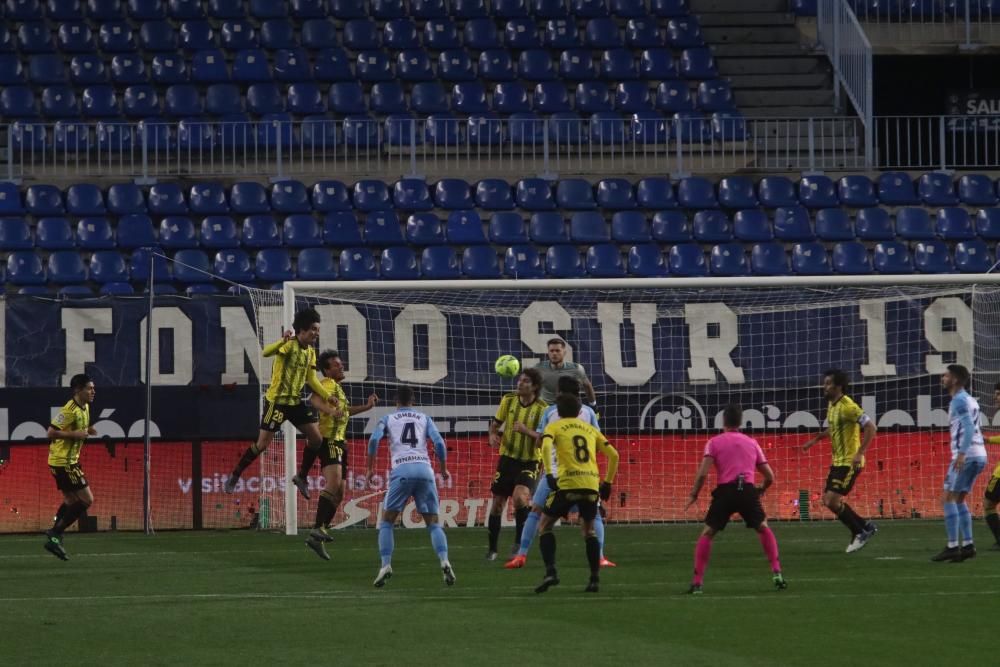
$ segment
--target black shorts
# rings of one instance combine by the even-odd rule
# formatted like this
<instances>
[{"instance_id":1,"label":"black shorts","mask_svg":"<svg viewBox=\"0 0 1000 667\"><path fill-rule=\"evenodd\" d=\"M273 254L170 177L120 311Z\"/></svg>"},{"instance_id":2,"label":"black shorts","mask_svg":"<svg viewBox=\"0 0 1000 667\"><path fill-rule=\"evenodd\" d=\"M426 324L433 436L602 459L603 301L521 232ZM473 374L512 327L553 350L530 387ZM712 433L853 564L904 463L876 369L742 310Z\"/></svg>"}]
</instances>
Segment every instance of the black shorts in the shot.
<instances>
[{"instance_id":1,"label":"black shorts","mask_svg":"<svg viewBox=\"0 0 1000 667\"><path fill-rule=\"evenodd\" d=\"M851 466L831 466L826 481L824 491L831 491L844 496L848 495L852 489L862 469Z\"/></svg>"},{"instance_id":2,"label":"black shorts","mask_svg":"<svg viewBox=\"0 0 1000 667\"><path fill-rule=\"evenodd\" d=\"M994 503L1000 503L1000 476L993 475L986 486L984 497Z\"/></svg>"},{"instance_id":3,"label":"black shorts","mask_svg":"<svg viewBox=\"0 0 1000 667\"><path fill-rule=\"evenodd\" d=\"M537 477L538 465L537 461L525 461L505 456L501 456L498 462L491 489L493 496L510 497L513 493L515 486L522 485L533 491Z\"/></svg>"},{"instance_id":4,"label":"black shorts","mask_svg":"<svg viewBox=\"0 0 1000 667\"><path fill-rule=\"evenodd\" d=\"M570 489L557 491L548 495L543 511L547 515L554 518L565 516L576 505L581 521L594 521L598 511L599 495L597 491L585 489Z\"/></svg>"},{"instance_id":5,"label":"black shorts","mask_svg":"<svg viewBox=\"0 0 1000 667\"><path fill-rule=\"evenodd\" d=\"M299 429L303 424L316 423L318 419L313 409L308 404L302 403L291 405L273 404L265 399L260 429L264 431L275 432L279 430L283 422L287 420Z\"/></svg>"},{"instance_id":6,"label":"black shorts","mask_svg":"<svg viewBox=\"0 0 1000 667\"><path fill-rule=\"evenodd\" d=\"M56 482L57 489L63 492L74 492L82 489L88 487L88 483L82 470L79 464L73 464L69 466L50 466L50 470Z\"/></svg>"},{"instance_id":7,"label":"black shorts","mask_svg":"<svg viewBox=\"0 0 1000 667\"><path fill-rule=\"evenodd\" d=\"M741 490L738 483L730 483L716 487L712 493L712 501L705 518L704 523L715 530L720 531L725 528L734 512L740 514L748 528L756 529L760 527L767 517L761 503L757 489L751 483L744 483Z\"/></svg>"},{"instance_id":8,"label":"black shorts","mask_svg":"<svg viewBox=\"0 0 1000 667\"><path fill-rule=\"evenodd\" d=\"M322 468L332 465L337 464L341 465L342 475L346 475L347 469L347 447L345 441L337 441L324 439L319 452L319 460Z\"/></svg>"}]
</instances>

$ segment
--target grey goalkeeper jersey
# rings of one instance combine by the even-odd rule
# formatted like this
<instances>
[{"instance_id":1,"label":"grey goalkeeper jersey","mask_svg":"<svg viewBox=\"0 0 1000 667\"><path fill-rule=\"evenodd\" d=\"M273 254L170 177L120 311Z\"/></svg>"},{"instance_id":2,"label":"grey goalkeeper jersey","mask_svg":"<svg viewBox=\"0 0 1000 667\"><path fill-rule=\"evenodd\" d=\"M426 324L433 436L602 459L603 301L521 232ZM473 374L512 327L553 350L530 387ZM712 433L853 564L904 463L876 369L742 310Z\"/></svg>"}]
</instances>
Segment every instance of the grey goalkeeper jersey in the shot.
<instances>
[{"instance_id":1,"label":"grey goalkeeper jersey","mask_svg":"<svg viewBox=\"0 0 1000 667\"><path fill-rule=\"evenodd\" d=\"M563 376L569 376L575 378L582 384L587 378L584 367L578 363L566 361L558 368L553 368L550 361L546 359L534 367L542 373L542 386L540 398L550 405L555 405L559 378Z\"/></svg>"}]
</instances>

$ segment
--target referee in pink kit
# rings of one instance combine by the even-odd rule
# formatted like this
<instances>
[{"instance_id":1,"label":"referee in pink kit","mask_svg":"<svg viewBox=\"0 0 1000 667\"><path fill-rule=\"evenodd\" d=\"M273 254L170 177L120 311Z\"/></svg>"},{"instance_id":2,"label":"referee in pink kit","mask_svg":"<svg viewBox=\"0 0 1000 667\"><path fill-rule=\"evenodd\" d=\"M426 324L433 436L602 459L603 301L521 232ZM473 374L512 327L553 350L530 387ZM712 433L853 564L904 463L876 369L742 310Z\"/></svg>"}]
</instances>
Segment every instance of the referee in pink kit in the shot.
<instances>
[{"instance_id":1,"label":"referee in pink kit","mask_svg":"<svg viewBox=\"0 0 1000 667\"><path fill-rule=\"evenodd\" d=\"M756 440L740 432L742 421L742 408L736 405L728 405L723 412L724 432L710 439L705 447L703 459L698 469L687 507L691 507L696 501L713 463L716 467L718 485L712 492L712 501L704 521L705 526L697 542L694 557L694 574L689 593L701 595L704 573L709 562L713 539L718 532L724 529L733 513L739 513L748 527L757 531L762 548L770 563L775 587L780 590L788 586L782 575L776 538L767 524L765 512L759 498L774 481L774 474ZM759 488L754 485L755 472L758 468L764 477L763 485Z\"/></svg>"}]
</instances>

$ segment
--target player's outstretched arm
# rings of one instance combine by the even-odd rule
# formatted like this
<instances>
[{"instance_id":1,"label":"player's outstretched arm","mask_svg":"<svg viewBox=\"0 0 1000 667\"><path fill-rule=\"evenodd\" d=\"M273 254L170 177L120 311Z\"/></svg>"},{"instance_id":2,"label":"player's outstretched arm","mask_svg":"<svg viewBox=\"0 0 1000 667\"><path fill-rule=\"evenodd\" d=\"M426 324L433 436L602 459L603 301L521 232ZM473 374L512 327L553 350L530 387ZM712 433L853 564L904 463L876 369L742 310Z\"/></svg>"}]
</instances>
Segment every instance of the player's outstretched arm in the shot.
<instances>
[{"instance_id":1,"label":"player's outstretched arm","mask_svg":"<svg viewBox=\"0 0 1000 667\"><path fill-rule=\"evenodd\" d=\"M93 429L71 431L61 430L49 425L47 432L47 436L50 440L57 439L70 439L74 440L85 439L90 435L89 431ZM96 436L96 431L92 434Z\"/></svg>"},{"instance_id":2,"label":"player's outstretched arm","mask_svg":"<svg viewBox=\"0 0 1000 667\"><path fill-rule=\"evenodd\" d=\"M439 470L443 479L448 479L450 475L447 469L446 458L447 460L447 451L445 442L438 429L434 420L428 417L427 430L427 436L431 441L434 446L435 454L439 464Z\"/></svg>"},{"instance_id":3,"label":"player's outstretched arm","mask_svg":"<svg viewBox=\"0 0 1000 667\"><path fill-rule=\"evenodd\" d=\"M689 495L689 500L685 509L689 508L695 503L708 475L711 466L714 458L708 456L704 456L695 477L692 489Z\"/></svg>"},{"instance_id":4,"label":"player's outstretched arm","mask_svg":"<svg viewBox=\"0 0 1000 667\"><path fill-rule=\"evenodd\" d=\"M325 400L314 392L310 397L310 404L316 409L325 414L335 417L343 417L343 408L339 405L339 401L334 397L329 401Z\"/></svg>"},{"instance_id":5,"label":"player's outstretched arm","mask_svg":"<svg viewBox=\"0 0 1000 667\"><path fill-rule=\"evenodd\" d=\"M377 394L371 393L364 404L352 406L348 406L348 414L353 415L368 411L377 405L379 398Z\"/></svg>"},{"instance_id":6,"label":"player's outstretched arm","mask_svg":"<svg viewBox=\"0 0 1000 667\"><path fill-rule=\"evenodd\" d=\"M805 452L809 450L813 446L822 440L829 437L829 429L817 434L813 437L806 441L802 446L802 451Z\"/></svg>"},{"instance_id":7,"label":"player's outstretched arm","mask_svg":"<svg viewBox=\"0 0 1000 667\"><path fill-rule=\"evenodd\" d=\"M616 448L611 445L607 440L602 438L598 440L598 449L608 460L608 466L604 480L599 484L599 493L602 500L607 501L611 498L612 485L617 473L620 460L620 456Z\"/></svg>"},{"instance_id":8,"label":"player's outstretched arm","mask_svg":"<svg viewBox=\"0 0 1000 667\"><path fill-rule=\"evenodd\" d=\"M366 480L371 482L374 471L374 467L377 449L380 442L385 435L386 427L385 416L378 421L374 431L371 436L368 443L366 461Z\"/></svg>"},{"instance_id":9,"label":"player's outstretched arm","mask_svg":"<svg viewBox=\"0 0 1000 667\"><path fill-rule=\"evenodd\" d=\"M273 356L276 354L283 354L284 352L282 346L294 337L293 331L285 330L281 339L278 341L265 346L262 350L262 357L268 357Z\"/></svg>"}]
</instances>

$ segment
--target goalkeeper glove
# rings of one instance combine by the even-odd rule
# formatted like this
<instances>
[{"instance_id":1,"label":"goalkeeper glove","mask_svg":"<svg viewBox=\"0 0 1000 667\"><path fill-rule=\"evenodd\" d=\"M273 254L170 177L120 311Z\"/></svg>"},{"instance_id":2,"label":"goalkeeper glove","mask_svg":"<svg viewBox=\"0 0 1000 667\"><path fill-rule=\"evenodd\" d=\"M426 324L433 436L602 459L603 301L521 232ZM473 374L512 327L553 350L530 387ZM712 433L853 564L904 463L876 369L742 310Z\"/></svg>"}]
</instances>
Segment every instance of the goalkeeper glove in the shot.
<instances>
[{"instance_id":1,"label":"goalkeeper glove","mask_svg":"<svg viewBox=\"0 0 1000 667\"><path fill-rule=\"evenodd\" d=\"M554 492L558 490L558 481L556 477L551 474L546 474L546 480L549 487L550 492Z\"/></svg>"},{"instance_id":2,"label":"goalkeeper glove","mask_svg":"<svg viewBox=\"0 0 1000 667\"><path fill-rule=\"evenodd\" d=\"M612 490L612 486L610 482L605 481L600 483L599 490L599 494L602 501L608 501L610 498Z\"/></svg>"}]
</instances>

